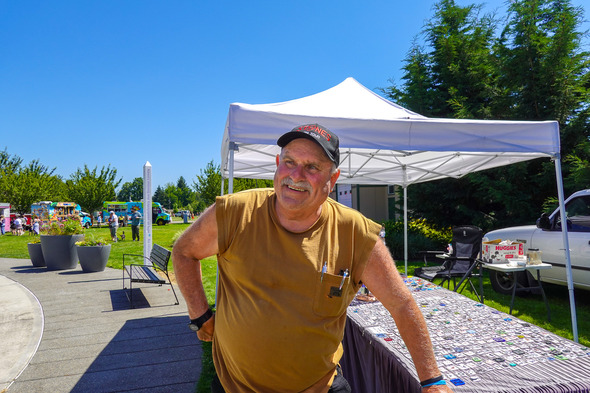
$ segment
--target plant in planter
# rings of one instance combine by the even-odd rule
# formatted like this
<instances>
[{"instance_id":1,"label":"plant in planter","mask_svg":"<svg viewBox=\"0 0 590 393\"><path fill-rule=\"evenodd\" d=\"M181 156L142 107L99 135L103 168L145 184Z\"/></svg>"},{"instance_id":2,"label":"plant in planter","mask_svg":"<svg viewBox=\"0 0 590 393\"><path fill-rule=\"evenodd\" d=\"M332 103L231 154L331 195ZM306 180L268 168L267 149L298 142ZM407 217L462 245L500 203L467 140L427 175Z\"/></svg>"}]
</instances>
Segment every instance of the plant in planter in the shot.
<instances>
[{"instance_id":1,"label":"plant in planter","mask_svg":"<svg viewBox=\"0 0 590 393\"><path fill-rule=\"evenodd\" d=\"M32 241L27 244L29 256L34 267L45 267L46 265L43 255L42 251L40 238L36 238Z\"/></svg>"},{"instance_id":2,"label":"plant in planter","mask_svg":"<svg viewBox=\"0 0 590 393\"><path fill-rule=\"evenodd\" d=\"M73 217L60 221L54 221L49 224L44 224L41 229L42 235L40 236L43 255L46 265L49 270L56 270L73 269L77 267L78 257L75 243L84 239L83 233L84 229L81 227L79 219Z\"/></svg>"},{"instance_id":3,"label":"plant in planter","mask_svg":"<svg viewBox=\"0 0 590 393\"><path fill-rule=\"evenodd\" d=\"M93 239L84 240L76 242L77 252L80 264L84 272L96 272L103 271L106 267L107 262L111 251L111 246L108 240L104 239L97 239L99 240Z\"/></svg>"}]
</instances>

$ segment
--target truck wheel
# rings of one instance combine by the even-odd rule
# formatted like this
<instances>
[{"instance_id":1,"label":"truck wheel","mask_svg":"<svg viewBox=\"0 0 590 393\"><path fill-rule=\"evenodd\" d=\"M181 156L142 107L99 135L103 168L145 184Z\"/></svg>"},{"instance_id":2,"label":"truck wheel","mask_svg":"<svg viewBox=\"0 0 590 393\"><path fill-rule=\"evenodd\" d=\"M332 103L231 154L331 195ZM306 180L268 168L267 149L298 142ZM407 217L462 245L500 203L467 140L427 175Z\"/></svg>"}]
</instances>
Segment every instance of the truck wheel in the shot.
<instances>
[{"instance_id":1,"label":"truck wheel","mask_svg":"<svg viewBox=\"0 0 590 393\"><path fill-rule=\"evenodd\" d=\"M490 270L490 282L493 289L497 292L501 294L505 294L509 295L512 294L512 290L514 285L513 278L514 273L506 273L493 270ZM524 287L529 287L527 278L525 274L518 274L518 280L519 284Z\"/></svg>"},{"instance_id":2,"label":"truck wheel","mask_svg":"<svg viewBox=\"0 0 590 393\"><path fill-rule=\"evenodd\" d=\"M165 224L164 220L160 219L158 220L156 221L158 222L156 222L158 226L161 226Z\"/></svg>"},{"instance_id":3,"label":"truck wheel","mask_svg":"<svg viewBox=\"0 0 590 393\"><path fill-rule=\"evenodd\" d=\"M90 228L91 224L87 222L85 224L85 228L88 229Z\"/></svg>"}]
</instances>

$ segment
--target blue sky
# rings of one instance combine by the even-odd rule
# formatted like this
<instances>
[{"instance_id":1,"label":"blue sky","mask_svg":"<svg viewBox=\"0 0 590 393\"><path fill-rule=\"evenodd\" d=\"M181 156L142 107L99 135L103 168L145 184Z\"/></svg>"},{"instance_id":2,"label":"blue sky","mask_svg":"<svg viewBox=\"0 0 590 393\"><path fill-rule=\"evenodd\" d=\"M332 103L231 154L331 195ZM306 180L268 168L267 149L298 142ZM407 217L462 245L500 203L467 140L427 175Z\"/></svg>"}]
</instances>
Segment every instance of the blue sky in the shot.
<instances>
[{"instance_id":1,"label":"blue sky","mask_svg":"<svg viewBox=\"0 0 590 393\"><path fill-rule=\"evenodd\" d=\"M254 104L285 101L316 93L331 87L351 76L370 89L389 86L391 79L399 81L405 55L427 19L431 18L433 1L347 1L287 0L240 2L236 1L140 0L64 1L0 0L0 149L19 156L27 163L36 158L66 179L85 164L91 168L111 165L125 183L142 176L142 167L148 160L152 165L154 187L176 182L181 175L191 184L210 161L220 163L220 144L230 102L242 102ZM486 1L485 10L504 14L506 9L502 0ZM456 1L461 5L484 2ZM575 0L573 5L582 5L582 0Z\"/></svg>"}]
</instances>

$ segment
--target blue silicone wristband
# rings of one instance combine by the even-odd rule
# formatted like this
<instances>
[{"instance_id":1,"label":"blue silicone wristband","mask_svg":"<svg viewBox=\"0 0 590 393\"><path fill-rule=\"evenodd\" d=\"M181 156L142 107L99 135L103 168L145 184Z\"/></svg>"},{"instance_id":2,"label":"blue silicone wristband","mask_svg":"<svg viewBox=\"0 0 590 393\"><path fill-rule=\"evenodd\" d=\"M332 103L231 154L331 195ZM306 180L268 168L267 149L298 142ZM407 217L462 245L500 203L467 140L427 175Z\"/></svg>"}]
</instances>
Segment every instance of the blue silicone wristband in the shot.
<instances>
[{"instance_id":1,"label":"blue silicone wristband","mask_svg":"<svg viewBox=\"0 0 590 393\"><path fill-rule=\"evenodd\" d=\"M446 381L445 380L441 380L430 384L424 385L421 387L423 388L436 385L446 385Z\"/></svg>"}]
</instances>

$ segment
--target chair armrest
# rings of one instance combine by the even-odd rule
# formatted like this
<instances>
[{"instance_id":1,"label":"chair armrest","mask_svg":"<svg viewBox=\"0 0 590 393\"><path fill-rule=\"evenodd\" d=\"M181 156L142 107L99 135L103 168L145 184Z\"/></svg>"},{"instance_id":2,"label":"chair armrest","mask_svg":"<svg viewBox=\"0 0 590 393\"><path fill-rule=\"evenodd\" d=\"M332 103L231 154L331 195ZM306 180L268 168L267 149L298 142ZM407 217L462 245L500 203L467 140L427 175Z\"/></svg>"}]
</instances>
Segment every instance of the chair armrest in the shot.
<instances>
[{"instance_id":1,"label":"chair armrest","mask_svg":"<svg viewBox=\"0 0 590 393\"><path fill-rule=\"evenodd\" d=\"M428 263L427 259L430 259L432 262L432 258L428 258L430 257L435 257L439 255L444 255L447 253L444 251L432 251L429 250L425 251L418 251L418 255L419 254L423 256L424 263L426 264ZM440 259L439 263L443 263L443 258L438 258Z\"/></svg>"}]
</instances>

